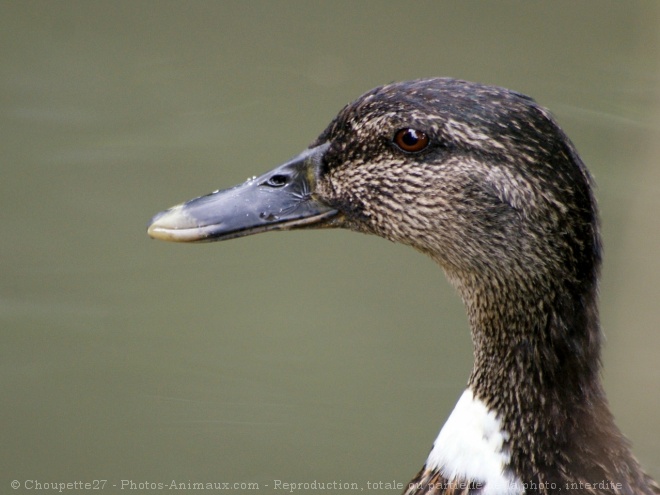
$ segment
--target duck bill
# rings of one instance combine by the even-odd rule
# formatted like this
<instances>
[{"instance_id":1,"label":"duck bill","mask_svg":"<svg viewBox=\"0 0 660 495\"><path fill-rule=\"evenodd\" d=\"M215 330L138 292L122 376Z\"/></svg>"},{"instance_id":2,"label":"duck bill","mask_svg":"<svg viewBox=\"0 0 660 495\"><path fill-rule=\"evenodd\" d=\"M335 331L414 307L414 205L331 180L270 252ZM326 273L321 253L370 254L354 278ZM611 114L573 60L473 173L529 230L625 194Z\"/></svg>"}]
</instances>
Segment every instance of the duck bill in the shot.
<instances>
[{"instance_id":1,"label":"duck bill","mask_svg":"<svg viewBox=\"0 0 660 495\"><path fill-rule=\"evenodd\" d=\"M314 193L321 163L328 144L306 150L282 165L259 177L249 179L243 184L196 198L171 208L154 216L148 228L148 235L156 239L179 242L198 242L224 240L274 230L332 227L336 219L338 211L320 201Z\"/></svg>"}]
</instances>

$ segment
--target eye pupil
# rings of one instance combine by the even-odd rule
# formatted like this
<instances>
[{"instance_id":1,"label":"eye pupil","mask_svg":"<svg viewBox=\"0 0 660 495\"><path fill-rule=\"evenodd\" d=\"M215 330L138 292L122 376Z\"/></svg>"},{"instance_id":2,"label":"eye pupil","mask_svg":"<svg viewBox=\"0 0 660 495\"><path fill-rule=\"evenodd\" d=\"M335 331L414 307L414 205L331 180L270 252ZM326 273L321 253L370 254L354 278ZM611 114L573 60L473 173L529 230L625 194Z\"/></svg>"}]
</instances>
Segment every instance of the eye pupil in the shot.
<instances>
[{"instance_id":1,"label":"eye pupil","mask_svg":"<svg viewBox=\"0 0 660 495\"><path fill-rule=\"evenodd\" d=\"M422 150L428 146L429 142L429 138L424 132L410 128L400 129L396 134L393 141L397 147L406 152L417 152Z\"/></svg>"},{"instance_id":2,"label":"eye pupil","mask_svg":"<svg viewBox=\"0 0 660 495\"><path fill-rule=\"evenodd\" d=\"M409 130L403 134L402 139L404 143L408 146L414 146L418 143L419 139L419 138L416 131L414 130Z\"/></svg>"}]
</instances>

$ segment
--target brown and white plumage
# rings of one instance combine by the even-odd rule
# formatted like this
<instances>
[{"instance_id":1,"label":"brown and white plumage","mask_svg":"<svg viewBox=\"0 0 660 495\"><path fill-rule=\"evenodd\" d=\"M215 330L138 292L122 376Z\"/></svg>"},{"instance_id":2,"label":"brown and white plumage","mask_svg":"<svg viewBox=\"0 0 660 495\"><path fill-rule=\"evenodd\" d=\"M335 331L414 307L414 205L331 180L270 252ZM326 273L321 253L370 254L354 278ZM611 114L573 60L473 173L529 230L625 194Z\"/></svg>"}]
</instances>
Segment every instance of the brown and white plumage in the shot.
<instances>
[{"instance_id":1,"label":"brown and white plumage","mask_svg":"<svg viewBox=\"0 0 660 495\"><path fill-rule=\"evenodd\" d=\"M527 97L513 91L457 80L436 78L392 84L372 90L344 108L307 151L273 171L237 187L193 200L156 216L148 232L155 238L185 241L221 240L270 230L299 228L342 227L406 244L432 257L444 270L464 300L472 332L475 361L467 389L437 439L424 467L406 490L405 494L485 494L554 493L574 489L579 493L608 494L659 494L660 490L641 469L613 421L600 380L600 334L597 303L597 287L601 257L597 209L588 172L571 143L547 111Z\"/></svg>"}]
</instances>

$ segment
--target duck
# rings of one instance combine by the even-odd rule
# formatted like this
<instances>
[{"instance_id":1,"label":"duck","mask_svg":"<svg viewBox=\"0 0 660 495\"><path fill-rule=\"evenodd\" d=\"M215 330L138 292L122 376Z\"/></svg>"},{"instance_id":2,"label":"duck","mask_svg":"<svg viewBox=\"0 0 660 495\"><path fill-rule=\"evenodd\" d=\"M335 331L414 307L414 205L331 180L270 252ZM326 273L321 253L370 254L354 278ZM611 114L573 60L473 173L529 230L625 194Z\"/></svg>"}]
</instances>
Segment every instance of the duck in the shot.
<instances>
[{"instance_id":1,"label":"duck","mask_svg":"<svg viewBox=\"0 0 660 495\"><path fill-rule=\"evenodd\" d=\"M238 185L187 201L152 217L147 235L164 241L201 242L225 240L269 231L327 228L343 228L407 245L432 258L442 269L466 305L475 359L466 387L438 435L421 470L404 489L404 495L441 494L504 495L573 493L588 494L660 494L660 487L643 470L614 421L601 380L601 333L598 310L598 285L602 253L599 218L592 177L572 143L549 111L527 96L505 88L449 78L429 78L381 85L346 105L307 149L269 172Z\"/></svg>"}]
</instances>

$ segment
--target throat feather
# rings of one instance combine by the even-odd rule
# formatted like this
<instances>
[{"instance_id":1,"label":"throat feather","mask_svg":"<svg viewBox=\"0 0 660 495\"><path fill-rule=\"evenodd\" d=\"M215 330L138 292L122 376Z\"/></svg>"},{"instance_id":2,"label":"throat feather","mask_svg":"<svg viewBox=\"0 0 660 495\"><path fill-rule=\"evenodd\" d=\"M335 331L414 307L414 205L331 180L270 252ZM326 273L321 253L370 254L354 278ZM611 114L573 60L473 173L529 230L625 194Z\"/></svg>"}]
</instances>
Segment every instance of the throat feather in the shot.
<instances>
[{"instance_id":1,"label":"throat feather","mask_svg":"<svg viewBox=\"0 0 660 495\"><path fill-rule=\"evenodd\" d=\"M522 493L521 485L509 470L510 454L507 447L508 433L503 427L496 413L488 409L484 403L475 396L470 389L466 389L439 434L428 457L425 468L438 471L449 481L464 481L475 482L483 486L483 494L510 495Z\"/></svg>"}]
</instances>

